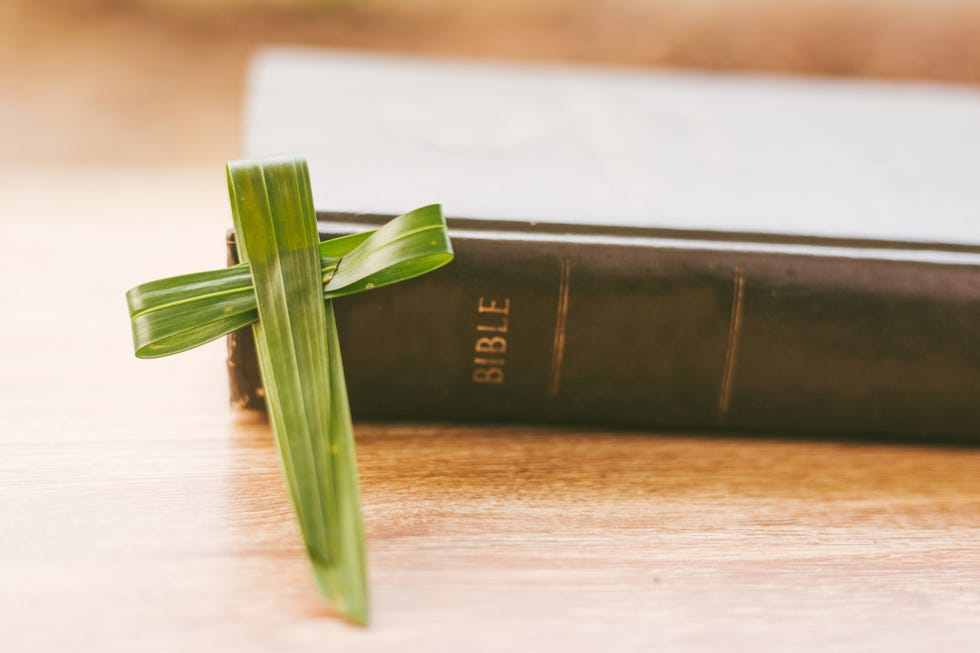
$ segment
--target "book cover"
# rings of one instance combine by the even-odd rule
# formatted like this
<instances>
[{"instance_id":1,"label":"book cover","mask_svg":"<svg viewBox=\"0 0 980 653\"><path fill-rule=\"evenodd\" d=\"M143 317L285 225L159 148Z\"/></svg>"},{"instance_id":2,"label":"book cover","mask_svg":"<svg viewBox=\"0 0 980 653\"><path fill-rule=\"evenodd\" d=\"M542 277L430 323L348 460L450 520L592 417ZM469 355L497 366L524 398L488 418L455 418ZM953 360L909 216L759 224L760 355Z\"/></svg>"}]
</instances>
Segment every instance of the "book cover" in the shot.
<instances>
[{"instance_id":1,"label":"book cover","mask_svg":"<svg viewBox=\"0 0 980 653\"><path fill-rule=\"evenodd\" d=\"M590 424L645 428L972 441L980 434L980 188L980 93L953 87L694 75L548 66L473 64L277 49L256 59L246 111L246 156L301 150L308 155L323 236L363 229L420 204L443 202L457 249L457 261L428 277L336 302L354 415L372 418ZM251 407L261 403L260 383L245 332L229 340L233 400Z\"/></svg>"}]
</instances>

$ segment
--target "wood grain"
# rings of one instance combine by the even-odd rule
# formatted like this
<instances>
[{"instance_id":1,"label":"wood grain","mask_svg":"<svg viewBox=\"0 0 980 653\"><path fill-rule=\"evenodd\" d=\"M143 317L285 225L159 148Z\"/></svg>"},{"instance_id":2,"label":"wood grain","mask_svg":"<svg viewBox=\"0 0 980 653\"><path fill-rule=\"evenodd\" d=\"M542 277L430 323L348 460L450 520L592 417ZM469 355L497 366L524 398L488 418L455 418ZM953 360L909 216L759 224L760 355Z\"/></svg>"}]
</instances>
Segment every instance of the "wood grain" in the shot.
<instances>
[{"instance_id":1,"label":"wood grain","mask_svg":"<svg viewBox=\"0 0 980 653\"><path fill-rule=\"evenodd\" d=\"M369 543L374 619L366 632L330 618L313 587L266 423L227 407L222 342L164 360L139 361L132 357L123 293L130 285L161 276L221 265L228 213L222 168L77 169L4 172L0 248L0 616L0 651L423 650L890 650L976 650L980 637L980 453L975 450L520 428L359 424L357 429Z\"/></svg>"}]
</instances>

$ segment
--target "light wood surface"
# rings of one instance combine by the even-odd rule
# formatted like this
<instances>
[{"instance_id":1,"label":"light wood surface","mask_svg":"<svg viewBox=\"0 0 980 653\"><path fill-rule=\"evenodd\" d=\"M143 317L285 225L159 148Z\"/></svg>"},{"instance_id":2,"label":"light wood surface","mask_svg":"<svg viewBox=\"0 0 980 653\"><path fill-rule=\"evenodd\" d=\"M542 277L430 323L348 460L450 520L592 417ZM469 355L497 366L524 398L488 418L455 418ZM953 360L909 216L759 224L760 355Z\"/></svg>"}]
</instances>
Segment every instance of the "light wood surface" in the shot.
<instances>
[{"instance_id":1,"label":"light wood surface","mask_svg":"<svg viewBox=\"0 0 980 653\"><path fill-rule=\"evenodd\" d=\"M138 362L131 351L123 292L136 282L221 265L228 213L222 168L74 168L0 172L0 298L0 651L503 650L791 650L976 651L980 639L980 450L611 433L548 429L359 424L357 430L371 568L373 624L362 631L330 617L314 590L265 422L227 407L222 342L167 359Z\"/></svg>"}]
</instances>

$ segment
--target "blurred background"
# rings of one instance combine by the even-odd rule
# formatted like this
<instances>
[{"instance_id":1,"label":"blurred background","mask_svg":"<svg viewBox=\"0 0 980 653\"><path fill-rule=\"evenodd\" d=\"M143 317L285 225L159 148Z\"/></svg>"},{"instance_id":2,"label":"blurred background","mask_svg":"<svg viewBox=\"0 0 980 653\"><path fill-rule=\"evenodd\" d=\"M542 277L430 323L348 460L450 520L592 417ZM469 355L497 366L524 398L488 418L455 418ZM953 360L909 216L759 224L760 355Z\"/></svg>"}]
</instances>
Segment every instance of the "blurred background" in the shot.
<instances>
[{"instance_id":1,"label":"blurred background","mask_svg":"<svg viewBox=\"0 0 980 653\"><path fill-rule=\"evenodd\" d=\"M238 154L244 78L250 53L265 44L286 44L509 60L568 61L630 66L951 81L975 85L980 83L980 2L971 0L5 0L0 5L0 157L5 165L138 164L166 165L220 162Z\"/></svg>"}]
</instances>

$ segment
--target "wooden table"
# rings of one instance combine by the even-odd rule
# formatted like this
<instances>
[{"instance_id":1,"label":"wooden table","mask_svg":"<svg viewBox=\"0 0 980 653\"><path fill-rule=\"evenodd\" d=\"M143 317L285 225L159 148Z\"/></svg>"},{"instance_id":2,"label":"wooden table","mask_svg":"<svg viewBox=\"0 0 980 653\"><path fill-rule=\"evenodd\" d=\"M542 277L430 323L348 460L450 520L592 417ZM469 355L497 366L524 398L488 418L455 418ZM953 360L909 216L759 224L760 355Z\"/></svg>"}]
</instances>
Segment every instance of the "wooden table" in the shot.
<instances>
[{"instance_id":1,"label":"wooden table","mask_svg":"<svg viewBox=\"0 0 980 653\"><path fill-rule=\"evenodd\" d=\"M132 354L123 292L143 280L222 265L224 231L229 222L222 168L78 169L3 172L0 190L0 651L99 651L622 650L979 650L980 634L980 450L506 428L359 424L357 430L373 594L373 622L362 631L329 617L312 584L267 424L227 407L222 341L168 360L138 361Z\"/></svg>"}]
</instances>

